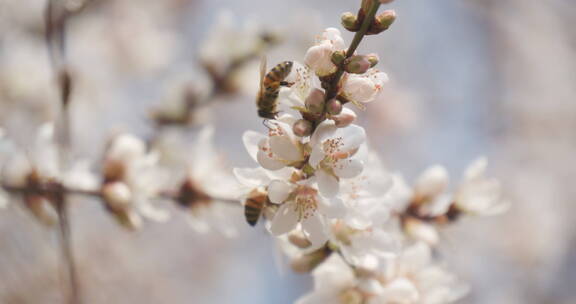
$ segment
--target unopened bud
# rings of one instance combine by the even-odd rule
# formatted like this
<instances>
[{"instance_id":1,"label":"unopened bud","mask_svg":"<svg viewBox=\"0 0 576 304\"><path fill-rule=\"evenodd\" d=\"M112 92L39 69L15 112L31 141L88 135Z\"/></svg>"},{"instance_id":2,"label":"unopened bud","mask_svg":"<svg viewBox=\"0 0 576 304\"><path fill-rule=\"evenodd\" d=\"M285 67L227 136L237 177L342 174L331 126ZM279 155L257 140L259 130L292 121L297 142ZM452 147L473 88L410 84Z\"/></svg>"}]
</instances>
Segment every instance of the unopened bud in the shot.
<instances>
[{"instance_id":1,"label":"unopened bud","mask_svg":"<svg viewBox=\"0 0 576 304\"><path fill-rule=\"evenodd\" d=\"M412 238L417 240L422 241L432 246L437 245L439 238L438 233L435 227L431 225L420 220L414 218L408 217L403 223L403 227L406 234Z\"/></svg>"},{"instance_id":2,"label":"unopened bud","mask_svg":"<svg viewBox=\"0 0 576 304\"><path fill-rule=\"evenodd\" d=\"M366 56L360 55L356 55L349 58L345 61L345 63L344 67L347 72L357 74L362 74L366 72L371 66L371 63Z\"/></svg>"},{"instance_id":3,"label":"unopened bud","mask_svg":"<svg viewBox=\"0 0 576 304\"><path fill-rule=\"evenodd\" d=\"M350 12L346 12L342 14L341 18L341 22L342 26L348 30L348 31L355 32L359 30L360 28L360 24L356 15L356 14Z\"/></svg>"},{"instance_id":4,"label":"unopened bud","mask_svg":"<svg viewBox=\"0 0 576 304\"><path fill-rule=\"evenodd\" d=\"M131 203L132 195L130 188L123 182L118 181L116 182L110 182L105 184L102 189L102 195L108 207L113 211L126 209Z\"/></svg>"},{"instance_id":5,"label":"unopened bud","mask_svg":"<svg viewBox=\"0 0 576 304\"><path fill-rule=\"evenodd\" d=\"M326 247L322 247L322 248L307 254L301 256L293 260L291 264L292 268L295 272L302 273L306 273L311 271L317 266L323 262L331 254L331 250Z\"/></svg>"},{"instance_id":6,"label":"unopened bud","mask_svg":"<svg viewBox=\"0 0 576 304\"><path fill-rule=\"evenodd\" d=\"M335 65L340 66L344 61L346 58L346 52L342 50L340 51L336 51L332 53L331 60Z\"/></svg>"},{"instance_id":7,"label":"unopened bud","mask_svg":"<svg viewBox=\"0 0 576 304\"><path fill-rule=\"evenodd\" d=\"M379 15L375 18L368 31L367 34L372 35L377 34L383 31L388 29L395 20L396 18L396 14L394 10L385 10Z\"/></svg>"},{"instance_id":8,"label":"unopened bud","mask_svg":"<svg viewBox=\"0 0 576 304\"><path fill-rule=\"evenodd\" d=\"M327 108L327 112L331 115L337 115L341 113L342 111L343 106L342 106L341 102L336 99L332 99L328 101Z\"/></svg>"},{"instance_id":9,"label":"unopened bud","mask_svg":"<svg viewBox=\"0 0 576 304\"><path fill-rule=\"evenodd\" d=\"M302 137L309 136L312 132L312 123L307 120L301 119L297 121L296 121L293 126L293 131L296 136Z\"/></svg>"},{"instance_id":10,"label":"unopened bud","mask_svg":"<svg viewBox=\"0 0 576 304\"><path fill-rule=\"evenodd\" d=\"M357 117L357 116L353 110L347 108L343 108L342 112L340 114L330 117L334 120L336 127L341 128L346 127L353 123Z\"/></svg>"},{"instance_id":11,"label":"unopened bud","mask_svg":"<svg viewBox=\"0 0 576 304\"><path fill-rule=\"evenodd\" d=\"M310 112L314 114L318 114L322 112L324 108L324 104L325 94L323 90L316 88L309 95L306 99L305 102L306 109Z\"/></svg>"},{"instance_id":12,"label":"unopened bud","mask_svg":"<svg viewBox=\"0 0 576 304\"><path fill-rule=\"evenodd\" d=\"M370 63L370 67L373 67L377 65L379 61L379 56L377 54L373 53L365 55L365 56L368 60Z\"/></svg>"}]
</instances>

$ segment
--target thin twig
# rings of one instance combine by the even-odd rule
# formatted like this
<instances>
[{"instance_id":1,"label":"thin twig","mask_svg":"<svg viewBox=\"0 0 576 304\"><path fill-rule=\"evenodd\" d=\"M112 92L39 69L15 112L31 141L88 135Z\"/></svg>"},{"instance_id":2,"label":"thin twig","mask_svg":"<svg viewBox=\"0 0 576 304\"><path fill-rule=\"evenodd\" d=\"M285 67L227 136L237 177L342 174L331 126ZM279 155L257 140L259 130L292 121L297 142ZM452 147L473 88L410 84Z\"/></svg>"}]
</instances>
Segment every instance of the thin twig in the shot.
<instances>
[{"instance_id":1,"label":"thin twig","mask_svg":"<svg viewBox=\"0 0 576 304\"><path fill-rule=\"evenodd\" d=\"M70 119L69 108L71 88L72 82L69 74L65 67L66 35L66 27L67 11L62 1L56 0L48 1L45 13L46 29L45 38L51 61L53 70L57 80L60 91L60 99L61 113L60 120L61 126L60 133L61 137L59 149L59 168L61 173L66 171L69 159L69 152L71 147L70 140ZM72 304L77 304L81 303L80 290L76 265L73 250L71 231L66 192L59 188L64 188L59 184L57 184L58 191L51 196L55 205L59 221L59 228L60 244L63 258L67 274L67 280L69 288L67 296L66 302Z\"/></svg>"},{"instance_id":2,"label":"thin twig","mask_svg":"<svg viewBox=\"0 0 576 304\"><path fill-rule=\"evenodd\" d=\"M346 53L346 58L351 57L354 53L367 32L374 19L380 5L380 2L376 0L373 0L363 20L363 22L359 30L355 34L353 39ZM328 103L327 101L337 96L338 92L339 84L341 78L344 72L344 69L342 65L340 65L334 75L333 75L325 88L326 90L325 107L324 112L325 114L327 110L326 106Z\"/></svg>"}]
</instances>

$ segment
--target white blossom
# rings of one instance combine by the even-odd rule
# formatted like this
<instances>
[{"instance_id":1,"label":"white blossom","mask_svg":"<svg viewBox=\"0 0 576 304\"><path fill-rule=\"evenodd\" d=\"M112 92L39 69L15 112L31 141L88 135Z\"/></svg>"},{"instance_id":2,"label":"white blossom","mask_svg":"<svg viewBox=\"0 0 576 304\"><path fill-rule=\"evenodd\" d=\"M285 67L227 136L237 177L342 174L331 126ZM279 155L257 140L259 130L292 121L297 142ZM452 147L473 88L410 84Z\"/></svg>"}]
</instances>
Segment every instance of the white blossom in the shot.
<instances>
[{"instance_id":1,"label":"white blossom","mask_svg":"<svg viewBox=\"0 0 576 304\"><path fill-rule=\"evenodd\" d=\"M270 128L268 132L268 136L263 135L256 132L248 131L244 133L243 138L244 144L247 150L258 162L264 168L270 170L278 170L288 166L298 164L304 161L304 151L299 139L292 131L292 125L296 119L288 115L284 115L277 120L272 120L268 122Z\"/></svg>"},{"instance_id":2,"label":"white blossom","mask_svg":"<svg viewBox=\"0 0 576 304\"><path fill-rule=\"evenodd\" d=\"M375 152L370 152L366 158L366 163L362 173L341 183L338 195L332 200L339 200L346 206L348 211L344 218L347 225L356 229L365 229L376 223L383 223L389 216L389 212L393 209L383 198L392 186L392 177L382 165L381 162Z\"/></svg>"},{"instance_id":3,"label":"white blossom","mask_svg":"<svg viewBox=\"0 0 576 304\"><path fill-rule=\"evenodd\" d=\"M454 201L458 210L471 214L480 215L492 215L504 212L509 208L509 203L502 198L501 187L500 183L497 179L486 177L485 173L488 161L484 158L479 158L468 167L465 173L464 179L456 191Z\"/></svg>"},{"instance_id":4,"label":"white blossom","mask_svg":"<svg viewBox=\"0 0 576 304\"><path fill-rule=\"evenodd\" d=\"M285 234L294 230L299 224L306 235L315 247L323 244L328 238L328 227L330 218L342 217L345 211L343 205L333 201L329 201L318 193L314 177L295 183L290 183L280 180L273 180L268 187L268 195L271 202L277 204L281 204L272 221L270 226L270 230L272 234L277 236Z\"/></svg>"},{"instance_id":5,"label":"white blossom","mask_svg":"<svg viewBox=\"0 0 576 304\"><path fill-rule=\"evenodd\" d=\"M326 120L318 126L311 138L310 144L312 147L309 163L316 170L315 175L317 176L319 189L324 196L329 197L335 197L340 189L339 178L352 178L360 174L363 168L363 161L354 156L364 141L366 136L364 129L356 125L351 125L345 128L337 128L333 121Z\"/></svg>"},{"instance_id":6,"label":"white blossom","mask_svg":"<svg viewBox=\"0 0 576 304\"><path fill-rule=\"evenodd\" d=\"M337 68L335 64L332 61L332 52L344 50L346 46L339 30L335 28L327 28L317 40L316 44L307 50L304 61L306 65L316 72L317 76L325 76L335 72Z\"/></svg>"},{"instance_id":7,"label":"white blossom","mask_svg":"<svg viewBox=\"0 0 576 304\"><path fill-rule=\"evenodd\" d=\"M223 164L221 155L216 150L213 143L214 129L212 126L206 126L198 134L189 151L187 182L192 186L199 196L205 196L210 200L207 202L197 202L191 206L192 216L189 221L192 228L199 232L217 231L228 237L236 236L239 220L231 220L241 216L237 205L230 203L237 199L239 186L231 171Z\"/></svg>"},{"instance_id":8,"label":"white blossom","mask_svg":"<svg viewBox=\"0 0 576 304\"><path fill-rule=\"evenodd\" d=\"M105 172L106 179L102 185L106 201L107 205L116 216L120 216L120 222L132 228L138 228L142 222L140 215L155 221L166 221L169 217L168 211L155 207L153 200L158 196L164 185L161 181L166 180L164 171L158 167L159 155L154 151L148 151L145 142L132 134L124 133L115 136L111 141L105 155ZM105 188L113 185L109 190Z\"/></svg>"},{"instance_id":9,"label":"white blossom","mask_svg":"<svg viewBox=\"0 0 576 304\"><path fill-rule=\"evenodd\" d=\"M417 243L406 248L396 257L387 260L383 268L384 291L370 303L421 303L430 304L451 303L463 297L468 292L468 288L464 285L454 276L432 262L431 249L423 243Z\"/></svg>"},{"instance_id":10,"label":"white blossom","mask_svg":"<svg viewBox=\"0 0 576 304\"><path fill-rule=\"evenodd\" d=\"M383 72L381 72L373 68L362 74L347 74L342 89L342 93L345 98L356 104L363 103L367 103L375 100L376 98L382 90L384 84L388 82L388 76Z\"/></svg>"}]
</instances>

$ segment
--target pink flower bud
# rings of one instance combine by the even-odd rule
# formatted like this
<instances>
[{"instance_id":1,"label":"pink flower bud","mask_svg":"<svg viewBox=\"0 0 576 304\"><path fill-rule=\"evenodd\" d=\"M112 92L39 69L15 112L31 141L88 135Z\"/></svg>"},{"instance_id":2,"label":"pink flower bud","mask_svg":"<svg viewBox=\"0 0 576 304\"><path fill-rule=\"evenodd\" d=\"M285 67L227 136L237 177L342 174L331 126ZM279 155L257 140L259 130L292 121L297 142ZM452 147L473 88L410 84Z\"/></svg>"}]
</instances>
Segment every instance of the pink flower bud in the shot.
<instances>
[{"instance_id":1,"label":"pink flower bud","mask_svg":"<svg viewBox=\"0 0 576 304\"><path fill-rule=\"evenodd\" d=\"M291 233L288 235L289 242L299 248L303 249L311 246L312 244L301 231L295 231Z\"/></svg>"},{"instance_id":2,"label":"pink flower bud","mask_svg":"<svg viewBox=\"0 0 576 304\"><path fill-rule=\"evenodd\" d=\"M346 46L339 30L335 28L327 28L322 34L318 42L307 51L305 57L305 64L309 67L320 77L326 76L332 74L337 70L337 66L332 61L332 54L336 51L342 50L346 48Z\"/></svg>"},{"instance_id":3,"label":"pink flower bud","mask_svg":"<svg viewBox=\"0 0 576 304\"><path fill-rule=\"evenodd\" d=\"M332 99L328 101L327 108L327 112L332 115L337 115L341 113L343 107L340 101L336 99Z\"/></svg>"},{"instance_id":4,"label":"pink flower bud","mask_svg":"<svg viewBox=\"0 0 576 304\"><path fill-rule=\"evenodd\" d=\"M306 98L305 103L306 109L310 112L314 114L318 114L322 112L324 108L324 104L325 94L323 90L316 88L309 94L310 95Z\"/></svg>"},{"instance_id":5,"label":"pink flower bud","mask_svg":"<svg viewBox=\"0 0 576 304\"><path fill-rule=\"evenodd\" d=\"M345 61L345 65L344 67L347 72L357 74L363 74L371 67L371 63L366 56L360 55L356 55L349 58Z\"/></svg>"},{"instance_id":6,"label":"pink flower bud","mask_svg":"<svg viewBox=\"0 0 576 304\"><path fill-rule=\"evenodd\" d=\"M370 69L364 74L349 74L342 87L342 94L346 99L356 103L367 103L373 101L381 91L383 86L388 80L388 78L386 74L375 69Z\"/></svg>"},{"instance_id":7,"label":"pink flower bud","mask_svg":"<svg viewBox=\"0 0 576 304\"><path fill-rule=\"evenodd\" d=\"M357 117L357 116L353 110L347 108L343 108L342 112L340 114L333 116L332 117L335 123L336 127L337 127L341 128L346 127L353 123Z\"/></svg>"},{"instance_id":8,"label":"pink flower bud","mask_svg":"<svg viewBox=\"0 0 576 304\"><path fill-rule=\"evenodd\" d=\"M312 132L312 123L309 121L303 119L299 119L301 120L296 121L293 126L293 131L295 135L300 137L309 136Z\"/></svg>"},{"instance_id":9,"label":"pink flower bud","mask_svg":"<svg viewBox=\"0 0 576 304\"><path fill-rule=\"evenodd\" d=\"M109 207L113 210L122 210L127 208L131 203L132 197L132 193L129 187L123 182L111 182L105 184L102 189L102 194L104 199Z\"/></svg>"}]
</instances>

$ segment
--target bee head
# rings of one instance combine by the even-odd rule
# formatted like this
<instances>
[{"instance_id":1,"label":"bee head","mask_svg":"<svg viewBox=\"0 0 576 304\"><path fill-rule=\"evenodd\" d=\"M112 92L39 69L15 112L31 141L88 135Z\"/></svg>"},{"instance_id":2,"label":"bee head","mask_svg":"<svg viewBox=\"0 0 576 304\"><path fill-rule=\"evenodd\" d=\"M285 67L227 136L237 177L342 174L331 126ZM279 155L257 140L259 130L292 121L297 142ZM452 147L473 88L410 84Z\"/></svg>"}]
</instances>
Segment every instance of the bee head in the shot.
<instances>
[{"instance_id":1,"label":"bee head","mask_svg":"<svg viewBox=\"0 0 576 304\"><path fill-rule=\"evenodd\" d=\"M258 115L263 118L270 119L275 119L276 117L276 113L272 113L269 111L264 110L260 109L258 111Z\"/></svg>"}]
</instances>

